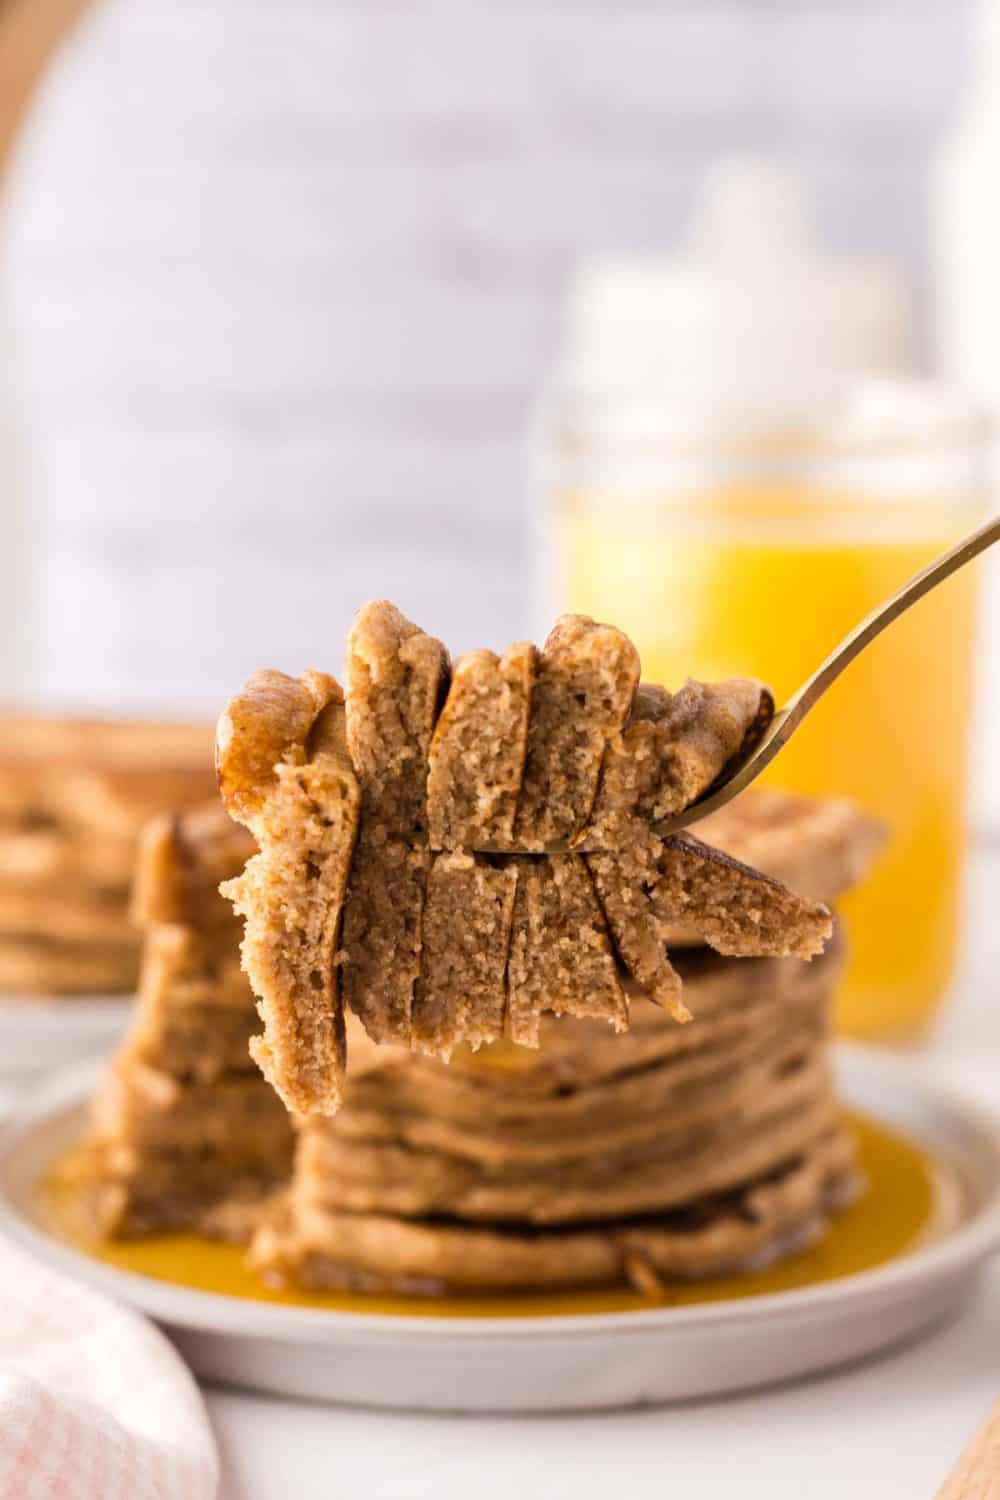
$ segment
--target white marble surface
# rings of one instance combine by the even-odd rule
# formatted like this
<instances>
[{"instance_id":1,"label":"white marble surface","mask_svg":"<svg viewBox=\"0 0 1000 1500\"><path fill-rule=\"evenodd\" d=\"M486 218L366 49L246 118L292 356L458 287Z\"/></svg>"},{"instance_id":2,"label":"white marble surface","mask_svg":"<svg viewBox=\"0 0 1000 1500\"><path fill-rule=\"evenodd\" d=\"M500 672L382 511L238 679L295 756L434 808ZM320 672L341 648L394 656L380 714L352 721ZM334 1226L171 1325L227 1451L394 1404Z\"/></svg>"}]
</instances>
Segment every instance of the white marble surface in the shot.
<instances>
[{"instance_id":1,"label":"white marble surface","mask_svg":"<svg viewBox=\"0 0 1000 1500\"><path fill-rule=\"evenodd\" d=\"M329 1496L363 1494L371 1500L536 1500L596 1500L613 1492L634 1500L661 1500L666 1493L717 1500L845 1500L929 1500L965 1441L1000 1391L1000 1262L992 1268L983 1289L960 1318L921 1341L892 1355L821 1379L713 1403L575 1417L481 1418L395 1414L320 1407L213 1389L206 1394L225 1463L222 1500L268 1500L283 1493L301 1500L329 1500ZM968 888L967 955L951 1004L926 1049L936 1054L942 1077L1000 1109L1000 926L994 918L1000 896L1000 850L984 849L974 859Z\"/></svg>"}]
</instances>

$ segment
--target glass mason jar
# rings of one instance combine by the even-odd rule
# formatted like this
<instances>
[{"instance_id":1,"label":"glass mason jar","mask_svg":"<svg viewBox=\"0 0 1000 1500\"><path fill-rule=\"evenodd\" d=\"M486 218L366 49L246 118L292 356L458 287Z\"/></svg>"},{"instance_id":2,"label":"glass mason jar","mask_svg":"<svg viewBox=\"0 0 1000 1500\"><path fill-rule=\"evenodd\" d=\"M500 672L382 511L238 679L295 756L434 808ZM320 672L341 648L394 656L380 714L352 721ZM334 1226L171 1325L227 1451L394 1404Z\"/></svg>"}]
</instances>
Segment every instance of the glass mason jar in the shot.
<instances>
[{"instance_id":1,"label":"glass mason jar","mask_svg":"<svg viewBox=\"0 0 1000 1500\"><path fill-rule=\"evenodd\" d=\"M869 382L829 412L792 425L720 422L718 412L671 409L668 418L653 399L563 390L547 401L539 428L546 603L612 621L630 633L642 655L644 677L676 689L687 675L709 680L744 674L768 681L781 704L869 609L976 524L985 504L989 431L983 419L934 387L915 382ZM851 955L837 1020L843 1033L884 1038L912 1035L926 1023L947 985L956 957L964 824L976 585L975 568L961 571L887 632L833 687L768 774L772 783L815 795L848 795L887 824L890 841L865 884L842 901Z\"/></svg>"}]
</instances>

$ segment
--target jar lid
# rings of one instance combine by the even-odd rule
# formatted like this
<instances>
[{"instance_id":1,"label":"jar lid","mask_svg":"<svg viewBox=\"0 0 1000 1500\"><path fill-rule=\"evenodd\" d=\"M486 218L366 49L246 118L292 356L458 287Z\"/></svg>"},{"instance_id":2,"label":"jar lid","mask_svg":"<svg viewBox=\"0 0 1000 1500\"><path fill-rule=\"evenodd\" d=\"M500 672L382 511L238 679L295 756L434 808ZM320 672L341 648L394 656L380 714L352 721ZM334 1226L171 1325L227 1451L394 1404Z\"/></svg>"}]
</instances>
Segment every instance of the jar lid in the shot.
<instances>
[{"instance_id":1,"label":"jar lid","mask_svg":"<svg viewBox=\"0 0 1000 1500\"><path fill-rule=\"evenodd\" d=\"M813 242L797 179L773 165L755 160L732 160L715 167L706 181L684 253L672 258L602 258L582 264L570 295L567 357L562 368L563 382L575 388L633 393L708 405L728 415L795 415L834 399L860 374L892 374L906 367L910 352L910 309L905 283L890 262L828 255Z\"/></svg>"}]
</instances>

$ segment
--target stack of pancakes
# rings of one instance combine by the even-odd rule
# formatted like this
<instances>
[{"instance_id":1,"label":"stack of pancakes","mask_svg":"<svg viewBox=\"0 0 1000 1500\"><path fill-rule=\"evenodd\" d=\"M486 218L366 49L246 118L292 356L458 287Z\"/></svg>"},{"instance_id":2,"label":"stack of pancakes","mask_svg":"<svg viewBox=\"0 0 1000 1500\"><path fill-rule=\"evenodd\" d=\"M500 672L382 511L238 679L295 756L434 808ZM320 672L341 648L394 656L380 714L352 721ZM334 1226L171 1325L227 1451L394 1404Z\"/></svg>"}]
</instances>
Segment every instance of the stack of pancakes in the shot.
<instances>
[{"instance_id":1,"label":"stack of pancakes","mask_svg":"<svg viewBox=\"0 0 1000 1500\"><path fill-rule=\"evenodd\" d=\"M138 974L139 938L128 920L128 896L139 828L157 811L192 807L214 795L210 731L200 725L7 719L0 737L0 993L16 995L68 995L131 990Z\"/></svg>"},{"instance_id":2,"label":"stack of pancakes","mask_svg":"<svg viewBox=\"0 0 1000 1500\"><path fill-rule=\"evenodd\" d=\"M218 884L241 867L253 845L217 805L180 816L153 820L141 837L133 900L134 917L144 933L141 978L133 1024L93 1103L90 1138L74 1166L87 1185L101 1234L126 1237L170 1229L200 1228L207 1232L241 1236L261 1197L288 1178L293 1135L288 1113L252 1063L247 1045L257 1023L252 994L239 966L238 933L230 908L218 893Z\"/></svg>"},{"instance_id":3,"label":"stack of pancakes","mask_svg":"<svg viewBox=\"0 0 1000 1500\"><path fill-rule=\"evenodd\" d=\"M300 1118L294 1167L290 1118L251 1062L247 1046L257 1024L250 987L238 967L236 924L214 887L241 867L251 843L215 809L153 824L142 839L133 906L145 929L142 983L132 1030L95 1100L91 1136L78 1160L104 1236L123 1237L183 1229L250 1241L250 1259L264 1280L308 1288L386 1289L419 1294L585 1286L627 1280L653 1294L665 1279L704 1277L781 1256L821 1232L828 1216L856 1187L851 1138L841 1123L827 1059L829 1005L842 960L838 939L811 964L778 958L731 959L710 951L681 926L671 935L693 1020L682 1026L630 982L631 1028L619 1036L595 1019L545 1016L537 1051L506 1041L454 1051L449 1064L398 1045L376 1045L350 1017L350 1071L338 1116ZM880 840L879 828L849 805L757 791L712 818L712 839L781 879L796 879L817 899L830 899L859 878Z\"/></svg>"},{"instance_id":4,"label":"stack of pancakes","mask_svg":"<svg viewBox=\"0 0 1000 1500\"><path fill-rule=\"evenodd\" d=\"M632 985L630 1031L617 1037L597 1022L571 1017L544 1017L538 1052L501 1042L478 1053L458 1050L448 1065L397 1047L374 1047L352 1037L352 1068L339 1114L302 1120L292 1186L252 1241L252 1261L266 1280L313 1288L351 1288L423 1294L582 1286L628 1280L651 1292L665 1279L710 1276L780 1256L821 1232L828 1215L856 1189L852 1141L841 1120L828 1061L828 1010L842 961L839 941L811 964L776 958L734 959L685 944L678 929L674 956L694 1019L683 1027ZM817 897L831 898L859 875L880 841L879 829L846 803L815 803L776 793L756 793L714 817L713 836L781 877L798 875Z\"/></svg>"}]
</instances>

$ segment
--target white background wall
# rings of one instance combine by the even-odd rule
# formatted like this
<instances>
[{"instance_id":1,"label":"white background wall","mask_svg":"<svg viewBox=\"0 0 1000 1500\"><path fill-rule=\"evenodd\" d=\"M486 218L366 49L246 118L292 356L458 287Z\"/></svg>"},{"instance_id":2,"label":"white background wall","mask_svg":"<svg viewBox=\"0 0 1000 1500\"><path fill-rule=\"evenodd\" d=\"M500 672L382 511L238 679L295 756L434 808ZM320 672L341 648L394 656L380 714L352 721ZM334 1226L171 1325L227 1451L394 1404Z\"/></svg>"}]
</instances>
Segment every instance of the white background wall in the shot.
<instances>
[{"instance_id":1,"label":"white background wall","mask_svg":"<svg viewBox=\"0 0 1000 1500\"><path fill-rule=\"evenodd\" d=\"M926 160L951 118L960 72L964 4L925 0L729 0L540 0L410 0L105 0L53 66L26 131L7 203L5 265L35 467L38 610L37 686L50 700L195 704L210 709L255 665L336 665L352 607L370 593L389 593L461 647L515 635L528 621L525 432L531 401L556 348L563 281L577 256L591 251L661 249L676 244L705 164L721 151L781 149L811 179L820 227L830 246L895 254L925 289Z\"/></svg>"}]
</instances>

